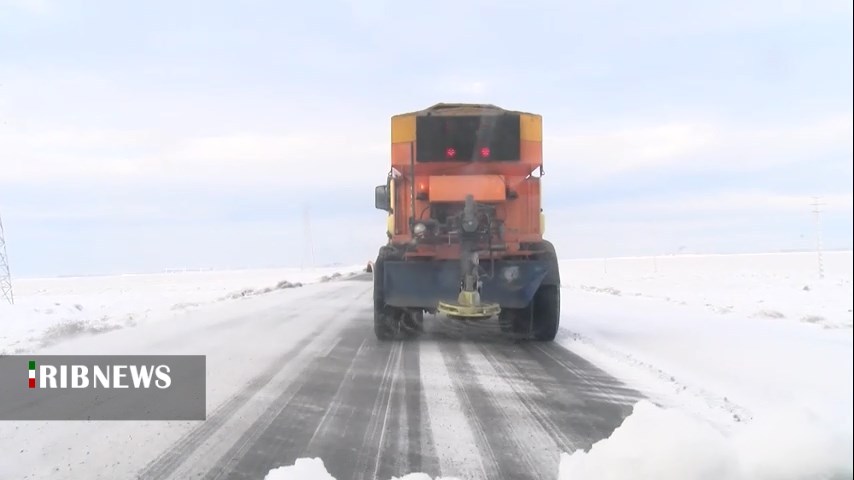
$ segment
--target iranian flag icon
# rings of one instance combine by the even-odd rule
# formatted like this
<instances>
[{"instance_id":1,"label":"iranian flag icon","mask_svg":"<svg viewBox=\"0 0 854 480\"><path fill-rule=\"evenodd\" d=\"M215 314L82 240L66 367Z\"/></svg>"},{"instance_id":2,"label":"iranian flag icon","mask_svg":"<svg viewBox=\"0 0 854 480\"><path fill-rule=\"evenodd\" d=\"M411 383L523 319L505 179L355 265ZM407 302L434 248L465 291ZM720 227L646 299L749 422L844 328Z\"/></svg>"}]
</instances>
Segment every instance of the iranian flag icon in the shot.
<instances>
[{"instance_id":1,"label":"iranian flag icon","mask_svg":"<svg viewBox=\"0 0 854 480\"><path fill-rule=\"evenodd\" d=\"M36 388L36 362L30 359L29 364L29 388L32 389Z\"/></svg>"}]
</instances>

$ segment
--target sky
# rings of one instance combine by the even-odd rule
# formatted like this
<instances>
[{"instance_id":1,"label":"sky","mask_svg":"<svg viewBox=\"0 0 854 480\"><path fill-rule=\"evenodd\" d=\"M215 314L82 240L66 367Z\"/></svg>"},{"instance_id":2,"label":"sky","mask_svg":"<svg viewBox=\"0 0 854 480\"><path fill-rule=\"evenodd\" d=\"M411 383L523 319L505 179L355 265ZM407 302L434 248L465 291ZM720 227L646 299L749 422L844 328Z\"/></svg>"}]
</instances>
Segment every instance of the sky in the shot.
<instances>
[{"instance_id":1,"label":"sky","mask_svg":"<svg viewBox=\"0 0 854 480\"><path fill-rule=\"evenodd\" d=\"M815 249L820 231L823 248L852 248L852 3L844 0L664 1L535 2L350 0L299 2L0 0L0 208L13 277L159 271L178 268L242 268L367 263L385 240L385 212L373 209L373 186L383 183L389 167L390 116L444 102L478 102L543 114L546 234L563 258L749 252ZM812 212L813 195L822 197L820 229Z\"/></svg>"}]
</instances>

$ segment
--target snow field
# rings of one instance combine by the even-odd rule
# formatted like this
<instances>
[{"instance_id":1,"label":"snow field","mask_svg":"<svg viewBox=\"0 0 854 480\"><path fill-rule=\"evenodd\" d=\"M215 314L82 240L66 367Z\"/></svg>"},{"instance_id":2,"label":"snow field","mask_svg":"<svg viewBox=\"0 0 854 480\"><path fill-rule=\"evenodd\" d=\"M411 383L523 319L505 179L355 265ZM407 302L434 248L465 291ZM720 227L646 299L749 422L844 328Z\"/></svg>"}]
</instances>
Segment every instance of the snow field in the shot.
<instances>
[{"instance_id":1,"label":"snow field","mask_svg":"<svg viewBox=\"0 0 854 480\"><path fill-rule=\"evenodd\" d=\"M816 254L793 253L758 255L683 256L562 261L563 297L562 328L557 341L646 394L651 400L639 401L620 427L589 450L562 454L558 480L752 480L851 479L852 471L852 408L851 251L825 253L825 277L819 279ZM329 479L320 459L299 459L296 464L317 469L315 473L291 476L290 466L271 471L268 479ZM402 478L431 480L428 474L413 473Z\"/></svg>"},{"instance_id":2,"label":"snow field","mask_svg":"<svg viewBox=\"0 0 854 480\"><path fill-rule=\"evenodd\" d=\"M744 318L750 318L810 323L826 328L852 328L852 251L823 252L822 259L824 278L819 277L819 259L816 253L785 253L722 255L683 255L567 260L561 262L562 284L567 287L623 297L638 296L681 306L698 307L725 316L732 314Z\"/></svg>"},{"instance_id":3,"label":"snow field","mask_svg":"<svg viewBox=\"0 0 854 480\"><path fill-rule=\"evenodd\" d=\"M752 421L741 424L729 434L723 434L719 430L676 409L663 409L646 400L635 405L633 412L611 436L593 445L589 452L579 451L562 455L559 480L621 480L625 479L652 480L818 480L844 479L852 477L851 439L803 411L784 409L763 412Z\"/></svg>"},{"instance_id":4,"label":"snow field","mask_svg":"<svg viewBox=\"0 0 854 480\"><path fill-rule=\"evenodd\" d=\"M816 254L706 255L562 261L562 326L556 341L645 394L650 400L637 403L634 413L608 438L596 443L589 451L565 453L555 478L581 480L589 478L767 480L852 478L852 377L852 264L850 251L824 254L824 278L819 278ZM183 347L172 339L195 335L194 348L220 349L233 320L278 324L287 305L299 306L301 315L313 315L314 306L304 306L299 300L318 291L293 285L321 281L324 276L360 271L362 266L313 270L283 269L17 280L15 306L0 305L0 353L126 353L128 345L152 353L180 353ZM69 473L100 471L120 477L147 460L154 447L166 447L190 425L177 425L164 435L142 424L130 439L122 435L121 428L100 425L97 437L89 434L96 425L50 425L38 422L27 432L4 428L7 446L25 445L16 457L29 465L68 463ZM240 339L215 367L222 378L210 384L209 403L213 408L234 392L228 383L242 374L229 368L228 358L250 359L267 365L284 343L295 342L297 337ZM295 465L273 469L266 478L329 479L321 459L299 459ZM117 442L129 448L144 439L150 447L108 466L104 457ZM425 394L442 385L442 371L423 364ZM20 471L21 466L0 460L0 473ZM411 473L400 480L427 480L427 473ZM98 333L109 332L111 343L99 342ZM448 398L431 401L434 408L444 408Z\"/></svg>"},{"instance_id":5,"label":"snow field","mask_svg":"<svg viewBox=\"0 0 854 480\"><path fill-rule=\"evenodd\" d=\"M0 353L13 354L30 353L77 336L97 334L150 322L173 321L182 317L186 312L204 306L238 301L243 298L299 287L304 284L332 279L336 275L348 275L361 270L363 266L348 266L308 269L299 268L136 274L105 276L23 279L14 281L16 305L0 304Z\"/></svg>"},{"instance_id":6,"label":"snow field","mask_svg":"<svg viewBox=\"0 0 854 480\"><path fill-rule=\"evenodd\" d=\"M294 465L279 467L270 471L264 478L264 480L336 480L326 469L321 458L300 458L295 461ZM401 477L394 477L389 480L460 480L454 477L436 477L435 479L427 474L418 472L420 473L411 473Z\"/></svg>"},{"instance_id":7,"label":"snow field","mask_svg":"<svg viewBox=\"0 0 854 480\"><path fill-rule=\"evenodd\" d=\"M139 354L156 355L206 354L207 385L206 398L209 423L214 430L213 435L191 454L180 454L181 468L174 478L187 478L210 467L210 458L218 458L251 424L268 405L301 370L309 359L319 355L346 323L367 310L358 289L343 282L327 282L276 291L243 299L204 304L184 312L173 321L152 321L100 335L82 335L39 349L39 355L71 355L84 353L91 355ZM10 455L0 455L0 478L73 478L102 479L137 478L139 470L161 455L170 455L176 443L200 422L34 422L0 422L0 450ZM270 366L257 374L270 377L250 397L235 404L236 410L221 411L240 396L247 384L247 365ZM282 355L300 342L306 343L299 356L282 365ZM317 296L329 298L326 302L303 301Z\"/></svg>"},{"instance_id":8,"label":"snow field","mask_svg":"<svg viewBox=\"0 0 854 480\"><path fill-rule=\"evenodd\" d=\"M590 451L562 455L560 479L634 479L737 480L852 479L852 392L852 388L851 251L825 253L825 278L819 278L815 253L572 260L562 261L563 307L559 342L639 390L651 400L638 402L634 411L610 437L594 444Z\"/></svg>"}]
</instances>

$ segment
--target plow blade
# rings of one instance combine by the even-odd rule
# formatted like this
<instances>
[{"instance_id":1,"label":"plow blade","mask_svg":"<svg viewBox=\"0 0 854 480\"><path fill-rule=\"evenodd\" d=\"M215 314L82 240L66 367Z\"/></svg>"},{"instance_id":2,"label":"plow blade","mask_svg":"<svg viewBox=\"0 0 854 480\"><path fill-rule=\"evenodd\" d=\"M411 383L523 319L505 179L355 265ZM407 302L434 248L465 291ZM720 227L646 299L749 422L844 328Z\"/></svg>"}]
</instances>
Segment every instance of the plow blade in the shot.
<instances>
[{"instance_id":1,"label":"plow blade","mask_svg":"<svg viewBox=\"0 0 854 480\"><path fill-rule=\"evenodd\" d=\"M453 304L457 302L460 291L460 281L461 277L459 261L385 261L383 267L384 300L387 305L399 307L422 308L435 311L440 302ZM549 272L549 263L542 260L502 260L495 262L494 276L490 277L492 269L490 263L485 261L481 265L481 274L482 288L480 299L483 304L497 304L504 308L524 308L530 303L540 285Z\"/></svg>"}]
</instances>

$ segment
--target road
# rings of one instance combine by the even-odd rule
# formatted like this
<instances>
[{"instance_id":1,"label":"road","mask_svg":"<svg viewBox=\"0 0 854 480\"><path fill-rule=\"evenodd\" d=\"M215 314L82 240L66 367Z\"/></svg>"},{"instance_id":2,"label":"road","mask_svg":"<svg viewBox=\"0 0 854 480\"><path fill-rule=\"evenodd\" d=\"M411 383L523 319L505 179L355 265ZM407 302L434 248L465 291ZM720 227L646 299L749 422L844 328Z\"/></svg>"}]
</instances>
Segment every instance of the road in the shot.
<instances>
[{"instance_id":1,"label":"road","mask_svg":"<svg viewBox=\"0 0 854 480\"><path fill-rule=\"evenodd\" d=\"M194 426L141 470L140 478L261 479L272 468L292 464L299 457L321 457L330 473L338 479L387 479L413 472L469 478L508 479L540 479L556 477L560 453L589 448L592 443L608 436L630 412L640 395L575 354L555 344L525 342L505 337L494 324L466 324L428 315L423 336L411 341L380 342L373 338L369 275L339 282L302 300L301 305L326 305L315 329L265 365L256 365L245 386L208 413L208 420ZM287 331L288 323L303 322L310 313L281 313L272 336ZM257 329L257 323L249 321L222 322L230 338L240 338L242 329Z\"/></svg>"}]
</instances>

